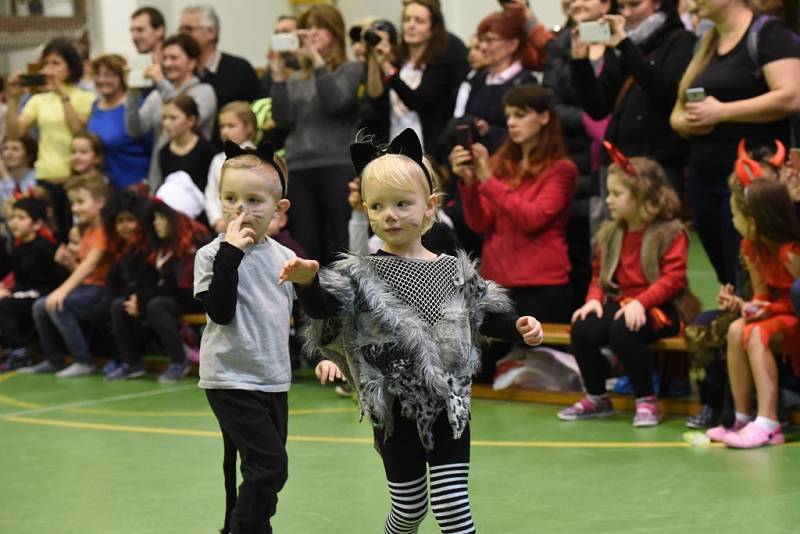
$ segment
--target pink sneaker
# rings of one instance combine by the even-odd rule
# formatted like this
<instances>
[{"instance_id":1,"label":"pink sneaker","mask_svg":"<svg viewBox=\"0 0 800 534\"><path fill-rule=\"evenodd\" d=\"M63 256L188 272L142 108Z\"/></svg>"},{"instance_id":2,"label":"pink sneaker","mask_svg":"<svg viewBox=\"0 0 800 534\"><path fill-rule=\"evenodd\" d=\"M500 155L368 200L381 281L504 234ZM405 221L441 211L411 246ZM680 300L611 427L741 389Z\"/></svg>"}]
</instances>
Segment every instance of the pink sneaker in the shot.
<instances>
[{"instance_id":1,"label":"pink sneaker","mask_svg":"<svg viewBox=\"0 0 800 534\"><path fill-rule=\"evenodd\" d=\"M721 424L706 431L706 435L711 441L718 442L723 442L725 436L729 433L733 433L737 432L743 428L747 423L736 420L733 427L726 427Z\"/></svg>"},{"instance_id":2,"label":"pink sneaker","mask_svg":"<svg viewBox=\"0 0 800 534\"><path fill-rule=\"evenodd\" d=\"M655 426L659 424L662 418L662 413L658 404L657 401L649 402L650 401L636 402L636 410L633 422L633 427L644 427Z\"/></svg>"},{"instance_id":3,"label":"pink sneaker","mask_svg":"<svg viewBox=\"0 0 800 534\"><path fill-rule=\"evenodd\" d=\"M733 448L747 449L760 447L766 445L779 445L785 443L785 437L780 426L775 430L771 432L752 421L737 432L730 432L724 436L723 441L726 446Z\"/></svg>"}]
</instances>

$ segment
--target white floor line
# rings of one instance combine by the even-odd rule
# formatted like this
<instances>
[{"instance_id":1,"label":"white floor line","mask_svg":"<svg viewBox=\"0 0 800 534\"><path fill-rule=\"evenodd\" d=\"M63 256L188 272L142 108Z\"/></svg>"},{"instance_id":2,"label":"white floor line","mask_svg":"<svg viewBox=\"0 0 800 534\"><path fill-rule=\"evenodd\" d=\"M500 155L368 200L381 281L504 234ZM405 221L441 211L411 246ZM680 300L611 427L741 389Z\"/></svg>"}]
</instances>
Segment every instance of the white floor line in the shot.
<instances>
[{"instance_id":1,"label":"white floor line","mask_svg":"<svg viewBox=\"0 0 800 534\"><path fill-rule=\"evenodd\" d=\"M141 398L191 389L197 389L196 385L181 386L154 390L92 400L69 403L65 404L25 410L7 413L0 413L0 418L9 417L25 416L73 408L80 408L130 399Z\"/></svg>"}]
</instances>

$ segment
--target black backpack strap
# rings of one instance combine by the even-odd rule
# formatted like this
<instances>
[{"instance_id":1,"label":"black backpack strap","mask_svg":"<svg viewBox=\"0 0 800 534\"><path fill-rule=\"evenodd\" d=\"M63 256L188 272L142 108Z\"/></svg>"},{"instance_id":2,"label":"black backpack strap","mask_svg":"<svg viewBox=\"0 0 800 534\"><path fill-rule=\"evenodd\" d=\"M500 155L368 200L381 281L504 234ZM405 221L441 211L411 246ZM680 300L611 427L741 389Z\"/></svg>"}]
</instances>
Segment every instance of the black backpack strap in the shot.
<instances>
[{"instance_id":1,"label":"black backpack strap","mask_svg":"<svg viewBox=\"0 0 800 534\"><path fill-rule=\"evenodd\" d=\"M748 56L756 66L754 73L755 78L760 79L763 75L762 68L759 62L758 42L760 33L764 26L772 22L779 21L775 16L761 14L755 16L755 19L748 30L746 37L746 44Z\"/></svg>"}]
</instances>

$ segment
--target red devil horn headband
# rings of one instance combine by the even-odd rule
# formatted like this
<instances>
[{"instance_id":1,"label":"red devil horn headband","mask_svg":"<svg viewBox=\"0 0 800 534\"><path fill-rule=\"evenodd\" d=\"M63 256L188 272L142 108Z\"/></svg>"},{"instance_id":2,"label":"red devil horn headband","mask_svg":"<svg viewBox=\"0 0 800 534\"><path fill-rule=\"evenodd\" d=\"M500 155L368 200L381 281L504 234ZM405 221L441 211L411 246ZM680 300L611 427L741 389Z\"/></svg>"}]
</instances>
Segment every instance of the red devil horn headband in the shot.
<instances>
[{"instance_id":1,"label":"red devil horn headband","mask_svg":"<svg viewBox=\"0 0 800 534\"><path fill-rule=\"evenodd\" d=\"M738 157L735 166L735 174L745 188L749 187L753 179L761 178L764 174L763 170L760 164L751 158L747 152L745 138L740 140L738 147ZM774 155L766 162L776 168L782 167L785 161L786 155L786 149L783 143L779 140L775 140L776 150Z\"/></svg>"},{"instance_id":2,"label":"red devil horn headband","mask_svg":"<svg viewBox=\"0 0 800 534\"><path fill-rule=\"evenodd\" d=\"M604 140L603 145L613 162L619 166L623 171L630 175L635 176L637 175L637 171L628 158L614 145L609 140Z\"/></svg>"}]
</instances>

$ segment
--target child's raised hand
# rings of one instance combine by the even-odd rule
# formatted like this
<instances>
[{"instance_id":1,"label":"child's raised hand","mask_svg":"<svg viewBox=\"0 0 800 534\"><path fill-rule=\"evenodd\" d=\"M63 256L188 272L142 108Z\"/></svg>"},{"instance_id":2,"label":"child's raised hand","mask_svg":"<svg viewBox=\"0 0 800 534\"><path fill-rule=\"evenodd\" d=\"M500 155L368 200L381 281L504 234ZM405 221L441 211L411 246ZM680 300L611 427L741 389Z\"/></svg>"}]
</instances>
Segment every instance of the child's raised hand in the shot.
<instances>
[{"instance_id":1,"label":"child's raised hand","mask_svg":"<svg viewBox=\"0 0 800 534\"><path fill-rule=\"evenodd\" d=\"M636 299L630 301L622 307L615 313L614 318L615 320L624 315L626 327L633 332L640 330L642 326L644 326L647 320L646 311L643 305Z\"/></svg>"},{"instance_id":2,"label":"child's raised hand","mask_svg":"<svg viewBox=\"0 0 800 534\"><path fill-rule=\"evenodd\" d=\"M336 380L344 380L343 374L338 366L334 363L328 360L322 360L315 368L315 376L319 379L321 384L324 385L328 382L333 382Z\"/></svg>"},{"instance_id":3,"label":"child's raised hand","mask_svg":"<svg viewBox=\"0 0 800 534\"><path fill-rule=\"evenodd\" d=\"M734 288L731 284L726 284L721 286L717 298L717 303L721 310L736 312L740 310L744 302L741 298L735 295Z\"/></svg>"},{"instance_id":4,"label":"child's raised hand","mask_svg":"<svg viewBox=\"0 0 800 534\"><path fill-rule=\"evenodd\" d=\"M584 321L589 314L594 313L598 318L602 318L603 314L603 305L597 300L594 299L587 302L580 308L574 312L571 318L571 323L575 323L579 319Z\"/></svg>"},{"instance_id":5,"label":"child's raised hand","mask_svg":"<svg viewBox=\"0 0 800 534\"><path fill-rule=\"evenodd\" d=\"M543 330L540 322L531 316L521 316L516 322L516 327L518 331L522 336L525 343L530 346L536 346L542 343L543 339Z\"/></svg>"},{"instance_id":6,"label":"child's raised hand","mask_svg":"<svg viewBox=\"0 0 800 534\"><path fill-rule=\"evenodd\" d=\"M228 224L225 237L225 241L238 248L243 251L249 246L254 245L256 235L254 230L248 227L242 228L242 223L244 219L244 212L242 212Z\"/></svg>"},{"instance_id":7,"label":"child's raised hand","mask_svg":"<svg viewBox=\"0 0 800 534\"><path fill-rule=\"evenodd\" d=\"M291 282L303 286L311 283L319 271L319 263L314 260L308 260L300 258L294 258L284 263L279 276L279 283L283 284L287 282Z\"/></svg>"}]
</instances>

